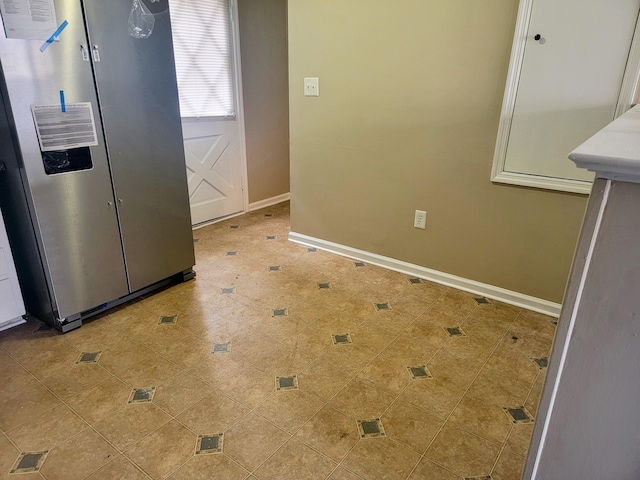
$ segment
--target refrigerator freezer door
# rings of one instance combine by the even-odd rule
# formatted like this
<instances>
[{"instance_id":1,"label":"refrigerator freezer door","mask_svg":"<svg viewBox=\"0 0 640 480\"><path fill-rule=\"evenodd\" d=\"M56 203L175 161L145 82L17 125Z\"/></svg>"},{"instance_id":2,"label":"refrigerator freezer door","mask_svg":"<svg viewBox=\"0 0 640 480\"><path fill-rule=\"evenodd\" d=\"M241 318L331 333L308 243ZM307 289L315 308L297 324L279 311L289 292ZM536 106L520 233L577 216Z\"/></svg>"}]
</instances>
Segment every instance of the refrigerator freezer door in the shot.
<instances>
[{"instance_id":1,"label":"refrigerator freezer door","mask_svg":"<svg viewBox=\"0 0 640 480\"><path fill-rule=\"evenodd\" d=\"M6 39L4 30L0 29L0 61L6 84L5 94L10 105L21 158L24 163L23 179L28 202L31 206L42 260L59 318L70 316L124 295L128 292L113 193L90 61L83 61L83 48L88 45L80 2L55 0L58 23L65 21L69 23L61 33L58 40L41 52L42 40ZM90 148L91 168L54 174L46 174L32 114L32 105L62 105L62 96L68 104L90 102L94 112L99 144Z\"/></svg>"},{"instance_id":2,"label":"refrigerator freezer door","mask_svg":"<svg viewBox=\"0 0 640 480\"><path fill-rule=\"evenodd\" d=\"M132 0L83 0L91 45L99 51L99 61L94 64L116 195L130 287L134 291L191 267L195 264L194 257L183 142L179 110L168 5L168 0L148 4L155 17L154 27L150 37L142 39L135 38L128 32Z\"/></svg>"}]
</instances>

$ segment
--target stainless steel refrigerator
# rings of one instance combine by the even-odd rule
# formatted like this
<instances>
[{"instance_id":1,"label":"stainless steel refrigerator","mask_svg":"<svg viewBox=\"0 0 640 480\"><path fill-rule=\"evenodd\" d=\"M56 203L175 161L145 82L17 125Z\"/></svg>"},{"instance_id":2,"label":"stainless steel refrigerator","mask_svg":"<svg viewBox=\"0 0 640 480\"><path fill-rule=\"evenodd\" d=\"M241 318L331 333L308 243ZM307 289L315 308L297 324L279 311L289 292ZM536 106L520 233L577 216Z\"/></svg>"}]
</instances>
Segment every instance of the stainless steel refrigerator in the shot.
<instances>
[{"instance_id":1,"label":"stainless steel refrigerator","mask_svg":"<svg viewBox=\"0 0 640 480\"><path fill-rule=\"evenodd\" d=\"M0 0L3 27L0 32L0 205L5 218L28 313L66 332L79 326L85 318L171 282L192 279L195 262L171 34L168 0Z\"/></svg>"}]
</instances>

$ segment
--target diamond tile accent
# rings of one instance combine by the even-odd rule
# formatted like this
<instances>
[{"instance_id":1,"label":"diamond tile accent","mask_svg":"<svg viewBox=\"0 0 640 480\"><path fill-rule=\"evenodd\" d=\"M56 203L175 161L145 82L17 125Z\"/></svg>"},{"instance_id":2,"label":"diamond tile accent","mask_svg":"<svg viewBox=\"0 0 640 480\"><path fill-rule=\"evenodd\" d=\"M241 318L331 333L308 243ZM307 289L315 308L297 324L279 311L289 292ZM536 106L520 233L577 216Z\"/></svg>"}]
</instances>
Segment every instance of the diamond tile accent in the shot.
<instances>
[{"instance_id":1,"label":"diamond tile accent","mask_svg":"<svg viewBox=\"0 0 640 480\"><path fill-rule=\"evenodd\" d=\"M318 283L318 289L331 289L331 284L329 283Z\"/></svg>"},{"instance_id":2,"label":"diamond tile accent","mask_svg":"<svg viewBox=\"0 0 640 480\"><path fill-rule=\"evenodd\" d=\"M466 336L466 334L462 331L460 327L448 327L444 329L447 331L447 332L449 336Z\"/></svg>"},{"instance_id":3,"label":"diamond tile accent","mask_svg":"<svg viewBox=\"0 0 640 480\"><path fill-rule=\"evenodd\" d=\"M347 344L352 344L352 340L349 333L344 333L346 334L331 334L333 342L334 345Z\"/></svg>"},{"instance_id":4,"label":"diamond tile accent","mask_svg":"<svg viewBox=\"0 0 640 480\"><path fill-rule=\"evenodd\" d=\"M529 416L524 406L518 407L503 407L504 411L507 413L514 423L531 423L533 420L533 418Z\"/></svg>"},{"instance_id":5,"label":"diamond tile accent","mask_svg":"<svg viewBox=\"0 0 640 480\"><path fill-rule=\"evenodd\" d=\"M367 265L363 262L357 262L359 261L355 262L354 261L354 266L357 267L364 267Z\"/></svg>"},{"instance_id":6,"label":"diamond tile accent","mask_svg":"<svg viewBox=\"0 0 640 480\"><path fill-rule=\"evenodd\" d=\"M307 252L310 253L314 253L318 251L317 248L313 248L313 247L311 248L307 248Z\"/></svg>"},{"instance_id":7,"label":"diamond tile accent","mask_svg":"<svg viewBox=\"0 0 640 480\"><path fill-rule=\"evenodd\" d=\"M218 343L214 344L212 351L212 353L227 353L231 352L231 342L226 342L228 343Z\"/></svg>"},{"instance_id":8,"label":"diamond tile accent","mask_svg":"<svg viewBox=\"0 0 640 480\"><path fill-rule=\"evenodd\" d=\"M237 251L227 251L226 254L226 256L237 256Z\"/></svg>"},{"instance_id":9,"label":"diamond tile accent","mask_svg":"<svg viewBox=\"0 0 640 480\"><path fill-rule=\"evenodd\" d=\"M542 358L532 358L531 360L541 369L543 369L547 367L548 365L548 358L544 357Z\"/></svg>"},{"instance_id":10,"label":"diamond tile accent","mask_svg":"<svg viewBox=\"0 0 640 480\"><path fill-rule=\"evenodd\" d=\"M361 438L370 437L385 437L386 435L380 419L376 417L376 419L361 420L357 420L358 429L360 434Z\"/></svg>"},{"instance_id":11,"label":"diamond tile accent","mask_svg":"<svg viewBox=\"0 0 640 480\"><path fill-rule=\"evenodd\" d=\"M268 269L269 272L281 271L281 267L279 266L269 266Z\"/></svg>"},{"instance_id":12,"label":"diamond tile accent","mask_svg":"<svg viewBox=\"0 0 640 480\"><path fill-rule=\"evenodd\" d=\"M375 303L376 310L379 311L387 310L391 310L391 306L387 303Z\"/></svg>"},{"instance_id":13,"label":"diamond tile accent","mask_svg":"<svg viewBox=\"0 0 640 480\"><path fill-rule=\"evenodd\" d=\"M47 455L48 451L41 451L37 452L22 452L11 469L10 474L23 473L30 473L39 471Z\"/></svg>"},{"instance_id":14,"label":"diamond tile accent","mask_svg":"<svg viewBox=\"0 0 640 480\"><path fill-rule=\"evenodd\" d=\"M297 390L298 386L297 375L286 377L276 377L276 388L278 391L285 390Z\"/></svg>"},{"instance_id":15,"label":"diamond tile accent","mask_svg":"<svg viewBox=\"0 0 640 480\"><path fill-rule=\"evenodd\" d=\"M175 316L160 316L158 322L158 324L176 324L177 320L177 315L173 315Z\"/></svg>"},{"instance_id":16,"label":"diamond tile accent","mask_svg":"<svg viewBox=\"0 0 640 480\"><path fill-rule=\"evenodd\" d=\"M277 236L273 235L268 235L267 237L266 235L266 240L273 240L277 239Z\"/></svg>"},{"instance_id":17,"label":"diamond tile accent","mask_svg":"<svg viewBox=\"0 0 640 480\"><path fill-rule=\"evenodd\" d=\"M418 284L422 283L422 280L419 278L409 278L408 280L410 284Z\"/></svg>"},{"instance_id":18,"label":"diamond tile accent","mask_svg":"<svg viewBox=\"0 0 640 480\"><path fill-rule=\"evenodd\" d=\"M479 298L474 298L477 304L489 304L491 303L487 298L483 297L477 297Z\"/></svg>"},{"instance_id":19,"label":"diamond tile accent","mask_svg":"<svg viewBox=\"0 0 640 480\"><path fill-rule=\"evenodd\" d=\"M407 366L407 370L408 370L413 380L418 379L433 378L426 366L422 365L424 366L417 366L413 367L411 366Z\"/></svg>"},{"instance_id":20,"label":"diamond tile accent","mask_svg":"<svg viewBox=\"0 0 640 480\"><path fill-rule=\"evenodd\" d=\"M288 316L288 312L286 308L284 309L276 309L272 310L272 317L287 316Z\"/></svg>"},{"instance_id":21,"label":"diamond tile accent","mask_svg":"<svg viewBox=\"0 0 640 480\"><path fill-rule=\"evenodd\" d=\"M222 288L221 290L221 294L234 294L235 292L235 288Z\"/></svg>"},{"instance_id":22,"label":"diamond tile accent","mask_svg":"<svg viewBox=\"0 0 640 480\"><path fill-rule=\"evenodd\" d=\"M97 363L98 360L102 352L103 351L97 351L99 352L95 352L87 353L83 352L75 363L77 364L82 363Z\"/></svg>"},{"instance_id":23,"label":"diamond tile accent","mask_svg":"<svg viewBox=\"0 0 640 480\"><path fill-rule=\"evenodd\" d=\"M195 455L205 454L210 454L221 453L223 449L223 432L218 434L210 435L199 435L198 438Z\"/></svg>"},{"instance_id":24,"label":"diamond tile accent","mask_svg":"<svg viewBox=\"0 0 640 480\"><path fill-rule=\"evenodd\" d=\"M146 403L151 402L155 393L156 387L150 387L142 389L133 389L130 395L128 403Z\"/></svg>"}]
</instances>

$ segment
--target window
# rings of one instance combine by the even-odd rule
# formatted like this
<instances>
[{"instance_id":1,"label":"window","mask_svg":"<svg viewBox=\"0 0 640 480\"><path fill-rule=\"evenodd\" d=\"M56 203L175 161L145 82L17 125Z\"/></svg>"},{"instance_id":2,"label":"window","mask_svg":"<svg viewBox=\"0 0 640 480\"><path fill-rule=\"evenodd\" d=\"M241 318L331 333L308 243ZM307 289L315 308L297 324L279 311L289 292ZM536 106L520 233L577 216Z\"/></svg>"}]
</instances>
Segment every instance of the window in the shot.
<instances>
[{"instance_id":1,"label":"window","mask_svg":"<svg viewBox=\"0 0 640 480\"><path fill-rule=\"evenodd\" d=\"M230 0L170 0L172 30L181 115L183 117L205 117L236 116L233 66L233 46L230 16Z\"/></svg>"}]
</instances>

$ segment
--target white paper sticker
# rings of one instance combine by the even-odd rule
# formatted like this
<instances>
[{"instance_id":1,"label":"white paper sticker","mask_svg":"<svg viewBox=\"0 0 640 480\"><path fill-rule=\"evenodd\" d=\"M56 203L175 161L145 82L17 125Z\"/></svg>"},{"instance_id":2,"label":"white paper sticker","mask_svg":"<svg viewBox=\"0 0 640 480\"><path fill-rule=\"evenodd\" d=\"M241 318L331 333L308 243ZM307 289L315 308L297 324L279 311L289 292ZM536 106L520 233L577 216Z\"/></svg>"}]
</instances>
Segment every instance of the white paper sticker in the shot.
<instances>
[{"instance_id":1,"label":"white paper sticker","mask_svg":"<svg viewBox=\"0 0 640 480\"><path fill-rule=\"evenodd\" d=\"M64 113L61 105L35 105L31 107L41 150L43 152L98 145L98 141L91 102L82 103L68 104L64 105Z\"/></svg>"},{"instance_id":2,"label":"white paper sticker","mask_svg":"<svg viewBox=\"0 0 640 480\"><path fill-rule=\"evenodd\" d=\"M4 25L6 36L8 38L32 40L47 40L55 32L58 27L55 10L54 0L0 0L0 12Z\"/></svg>"}]
</instances>

